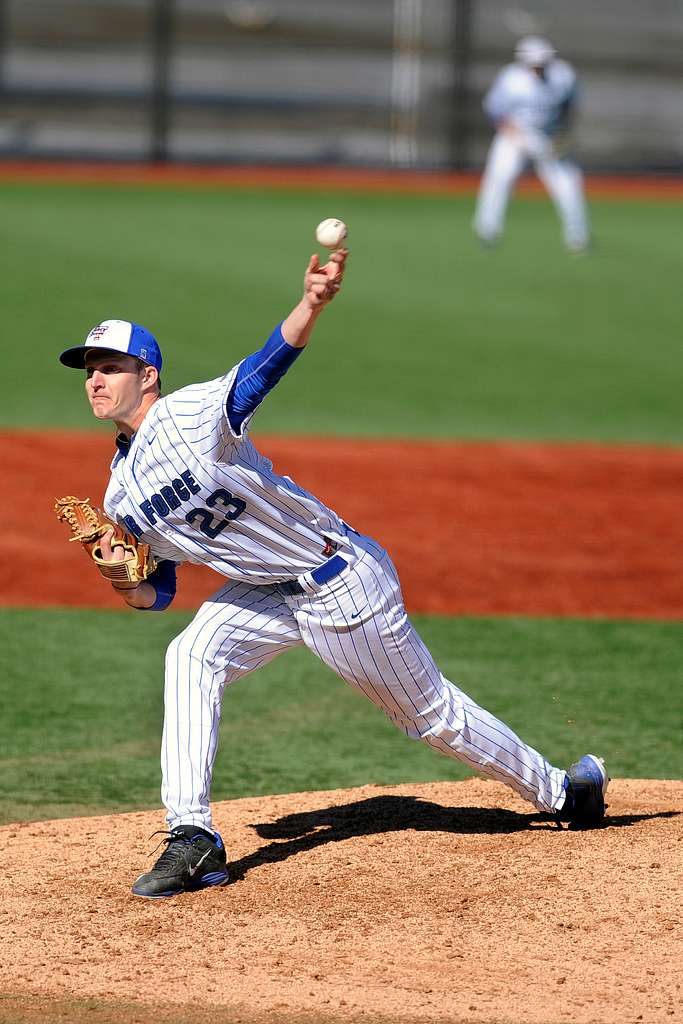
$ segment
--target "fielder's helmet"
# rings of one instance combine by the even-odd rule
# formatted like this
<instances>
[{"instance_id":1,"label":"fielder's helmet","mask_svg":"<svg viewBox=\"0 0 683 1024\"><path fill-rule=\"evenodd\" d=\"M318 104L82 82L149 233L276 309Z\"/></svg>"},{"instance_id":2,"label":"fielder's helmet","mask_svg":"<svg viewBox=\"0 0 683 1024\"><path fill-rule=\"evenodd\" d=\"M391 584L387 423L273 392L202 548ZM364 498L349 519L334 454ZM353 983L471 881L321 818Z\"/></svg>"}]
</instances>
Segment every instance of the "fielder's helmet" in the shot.
<instances>
[{"instance_id":1,"label":"fielder's helmet","mask_svg":"<svg viewBox=\"0 0 683 1024\"><path fill-rule=\"evenodd\" d=\"M529 67L542 67L555 57L556 51L550 42L546 39L536 36L530 36L520 39L515 48L515 59Z\"/></svg>"}]
</instances>

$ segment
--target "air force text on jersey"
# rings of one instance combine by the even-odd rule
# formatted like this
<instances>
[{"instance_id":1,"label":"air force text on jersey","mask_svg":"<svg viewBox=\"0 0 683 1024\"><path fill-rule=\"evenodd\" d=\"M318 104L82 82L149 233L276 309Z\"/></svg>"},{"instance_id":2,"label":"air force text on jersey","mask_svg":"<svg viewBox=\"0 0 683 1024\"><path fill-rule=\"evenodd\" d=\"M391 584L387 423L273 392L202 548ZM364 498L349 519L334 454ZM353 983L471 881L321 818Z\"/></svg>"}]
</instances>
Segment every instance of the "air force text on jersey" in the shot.
<instances>
[{"instance_id":1,"label":"air force text on jersey","mask_svg":"<svg viewBox=\"0 0 683 1024\"><path fill-rule=\"evenodd\" d=\"M245 510L247 504L241 499L236 497L224 488L217 488L205 498L205 507L195 507L189 510L184 518L190 525L195 525L209 537L214 538ZM184 470L148 498L137 503L149 526L154 526L159 518L163 519L193 497L201 493L202 489L189 470ZM127 529L139 539L144 530L132 516L128 514L122 520Z\"/></svg>"}]
</instances>

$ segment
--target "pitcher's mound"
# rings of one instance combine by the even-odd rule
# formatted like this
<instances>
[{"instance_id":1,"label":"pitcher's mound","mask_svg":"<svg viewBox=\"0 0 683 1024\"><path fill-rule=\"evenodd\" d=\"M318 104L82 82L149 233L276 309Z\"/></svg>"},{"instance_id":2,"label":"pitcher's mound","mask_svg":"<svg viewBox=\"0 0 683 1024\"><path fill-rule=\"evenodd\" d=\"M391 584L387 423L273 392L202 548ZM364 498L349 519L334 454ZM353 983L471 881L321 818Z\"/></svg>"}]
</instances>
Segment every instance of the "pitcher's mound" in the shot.
<instances>
[{"instance_id":1,"label":"pitcher's mound","mask_svg":"<svg viewBox=\"0 0 683 1024\"><path fill-rule=\"evenodd\" d=\"M473 779L466 782L377 787L236 800L215 805L215 823L229 851L233 881L229 886L158 902L130 897L130 883L153 862L151 832L164 826L161 811L3 826L0 830L2 890L0 910L3 937L0 1012L1 1020L137 1021L326 1022L560 1022L669 1021L683 1018L683 994L680 983L683 782L618 780L611 783L606 827L587 832L561 830L500 785Z\"/></svg>"}]
</instances>

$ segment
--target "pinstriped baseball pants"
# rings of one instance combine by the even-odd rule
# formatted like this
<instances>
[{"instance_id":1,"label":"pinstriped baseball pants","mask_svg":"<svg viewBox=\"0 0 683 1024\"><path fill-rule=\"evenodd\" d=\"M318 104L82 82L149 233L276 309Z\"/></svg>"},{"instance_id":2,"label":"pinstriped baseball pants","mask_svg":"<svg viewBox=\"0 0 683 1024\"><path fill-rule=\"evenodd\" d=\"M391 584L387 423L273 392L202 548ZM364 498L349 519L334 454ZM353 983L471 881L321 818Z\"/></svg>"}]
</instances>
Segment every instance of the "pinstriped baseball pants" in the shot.
<instances>
[{"instance_id":1,"label":"pinstriped baseball pants","mask_svg":"<svg viewBox=\"0 0 683 1024\"><path fill-rule=\"evenodd\" d=\"M570 159L528 150L528 140L505 132L498 132L490 146L477 200L474 222L475 231L485 240L494 241L502 234L510 195L528 160L532 160L537 174L553 201L562 223L565 243L571 248L584 248L590 241L590 228L583 187L583 176L578 166Z\"/></svg>"},{"instance_id":2,"label":"pinstriped baseball pants","mask_svg":"<svg viewBox=\"0 0 683 1024\"><path fill-rule=\"evenodd\" d=\"M189 626L169 646L166 659L165 715L162 745L162 796L170 828L186 823L211 828L210 795L212 769L217 747L222 700L225 687L291 647L304 644L340 676L378 706L406 736L427 743L437 751L460 760L487 777L506 783L539 810L552 811L563 803L565 772L552 766L502 722L476 704L470 697L444 678L406 614L396 572L388 554L373 540L355 534L341 554L351 562L348 569L320 588L299 596L282 596L275 586L258 586L231 581L204 603Z\"/></svg>"}]
</instances>

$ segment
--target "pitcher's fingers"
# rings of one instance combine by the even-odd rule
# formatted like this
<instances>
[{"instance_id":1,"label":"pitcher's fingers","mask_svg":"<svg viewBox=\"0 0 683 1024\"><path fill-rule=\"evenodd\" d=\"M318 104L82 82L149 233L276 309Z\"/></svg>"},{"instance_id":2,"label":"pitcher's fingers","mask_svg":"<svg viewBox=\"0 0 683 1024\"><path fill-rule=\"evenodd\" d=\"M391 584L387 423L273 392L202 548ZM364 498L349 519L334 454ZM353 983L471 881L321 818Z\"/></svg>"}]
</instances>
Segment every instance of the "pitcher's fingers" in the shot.
<instances>
[{"instance_id":1,"label":"pitcher's fingers","mask_svg":"<svg viewBox=\"0 0 683 1024\"><path fill-rule=\"evenodd\" d=\"M339 250L336 250L330 254L329 260L328 262L336 266L341 271L343 271L348 253L348 249L343 249Z\"/></svg>"},{"instance_id":2,"label":"pitcher's fingers","mask_svg":"<svg viewBox=\"0 0 683 1024\"><path fill-rule=\"evenodd\" d=\"M308 281L310 285L322 284L326 284L330 280L330 276L326 273L314 273L308 275Z\"/></svg>"},{"instance_id":3,"label":"pitcher's fingers","mask_svg":"<svg viewBox=\"0 0 683 1024\"><path fill-rule=\"evenodd\" d=\"M345 256L339 253L333 253L331 256L327 266L327 275L329 280L335 280L339 281L343 276L345 265Z\"/></svg>"},{"instance_id":4,"label":"pitcher's fingers","mask_svg":"<svg viewBox=\"0 0 683 1024\"><path fill-rule=\"evenodd\" d=\"M107 561L125 561L126 553L125 547L121 544L114 544L112 547L111 539L114 532L113 527L109 527L100 539L100 548L103 558Z\"/></svg>"},{"instance_id":5,"label":"pitcher's fingers","mask_svg":"<svg viewBox=\"0 0 683 1024\"><path fill-rule=\"evenodd\" d=\"M113 527L110 526L105 533L103 533L100 539L100 549L102 553L102 557L107 561L112 560L113 554L111 544L111 538L113 534Z\"/></svg>"}]
</instances>

